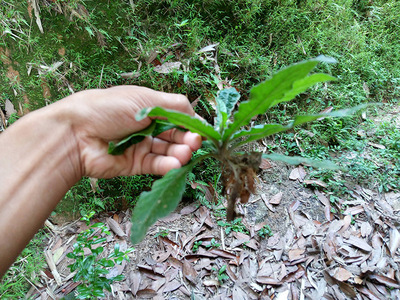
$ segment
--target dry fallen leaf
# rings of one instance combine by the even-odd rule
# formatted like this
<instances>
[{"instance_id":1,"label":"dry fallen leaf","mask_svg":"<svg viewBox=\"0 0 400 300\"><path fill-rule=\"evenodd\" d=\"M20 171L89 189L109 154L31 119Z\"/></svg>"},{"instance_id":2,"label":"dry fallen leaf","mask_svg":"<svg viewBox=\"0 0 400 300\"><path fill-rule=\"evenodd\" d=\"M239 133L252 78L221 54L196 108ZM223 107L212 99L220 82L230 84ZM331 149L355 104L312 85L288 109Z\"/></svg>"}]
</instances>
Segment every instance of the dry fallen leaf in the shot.
<instances>
[{"instance_id":1,"label":"dry fallen leaf","mask_svg":"<svg viewBox=\"0 0 400 300\"><path fill-rule=\"evenodd\" d=\"M327 186L327 184L321 180L304 180L303 182L307 185L313 185L313 184L326 188Z\"/></svg>"},{"instance_id":2,"label":"dry fallen leaf","mask_svg":"<svg viewBox=\"0 0 400 300\"><path fill-rule=\"evenodd\" d=\"M399 231L395 228L391 228L389 236L389 249L392 256L393 257L400 246L400 235Z\"/></svg>"},{"instance_id":3,"label":"dry fallen leaf","mask_svg":"<svg viewBox=\"0 0 400 300\"><path fill-rule=\"evenodd\" d=\"M106 221L112 231L117 235L121 237L125 237L126 236L125 232L121 229L120 225L112 218L108 218Z\"/></svg>"},{"instance_id":4,"label":"dry fallen leaf","mask_svg":"<svg viewBox=\"0 0 400 300\"><path fill-rule=\"evenodd\" d=\"M365 251L370 252L372 249L372 247L363 239L356 237L352 235L349 239L343 241L350 244L356 247Z\"/></svg>"},{"instance_id":5,"label":"dry fallen leaf","mask_svg":"<svg viewBox=\"0 0 400 300\"><path fill-rule=\"evenodd\" d=\"M181 62L167 62L159 66L154 67L154 71L158 73L164 74L168 74L171 73L176 70L180 69L180 68L182 64Z\"/></svg>"},{"instance_id":6,"label":"dry fallen leaf","mask_svg":"<svg viewBox=\"0 0 400 300\"><path fill-rule=\"evenodd\" d=\"M280 204L281 200L282 200L283 194L284 193L280 192L278 193L272 197L269 201L270 205L271 204L277 205Z\"/></svg>"},{"instance_id":7,"label":"dry fallen leaf","mask_svg":"<svg viewBox=\"0 0 400 300\"><path fill-rule=\"evenodd\" d=\"M306 173L303 167L301 166L298 167L292 170L289 176L289 179L292 180L297 180L302 183L306 175Z\"/></svg>"},{"instance_id":8,"label":"dry fallen leaf","mask_svg":"<svg viewBox=\"0 0 400 300\"><path fill-rule=\"evenodd\" d=\"M340 282L347 281L350 277L351 279L352 273L343 268L339 267L335 269L334 269L332 273L331 272L331 276L340 281L342 281Z\"/></svg>"},{"instance_id":9,"label":"dry fallen leaf","mask_svg":"<svg viewBox=\"0 0 400 300\"><path fill-rule=\"evenodd\" d=\"M305 251L305 249L291 249L291 251L290 249L288 253L289 261L292 261L297 260L304 257L303 256L303 255Z\"/></svg>"}]
</instances>

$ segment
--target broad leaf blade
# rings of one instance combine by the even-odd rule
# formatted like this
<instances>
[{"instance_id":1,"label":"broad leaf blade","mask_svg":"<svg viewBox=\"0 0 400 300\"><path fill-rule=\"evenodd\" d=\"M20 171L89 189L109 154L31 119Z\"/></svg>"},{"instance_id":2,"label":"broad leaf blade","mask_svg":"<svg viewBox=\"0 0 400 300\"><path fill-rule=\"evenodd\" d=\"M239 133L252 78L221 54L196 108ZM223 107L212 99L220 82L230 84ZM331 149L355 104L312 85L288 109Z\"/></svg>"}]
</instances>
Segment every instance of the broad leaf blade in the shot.
<instances>
[{"instance_id":1,"label":"broad leaf blade","mask_svg":"<svg viewBox=\"0 0 400 300\"><path fill-rule=\"evenodd\" d=\"M134 144L141 142L145 137L151 135L154 130L156 127L156 122L152 122L149 126L142 130L134 133L117 143L111 142L109 143L108 154L116 155L120 155L124 153L125 150Z\"/></svg>"},{"instance_id":2,"label":"broad leaf blade","mask_svg":"<svg viewBox=\"0 0 400 300\"><path fill-rule=\"evenodd\" d=\"M220 134L208 123L195 117L188 115L178 111L166 109L159 107L155 107L153 108L147 108L143 109L137 114L136 119L139 121L147 117L164 117L168 119L168 121L176 125L184 127L192 132L200 134L202 136L212 140L217 141L221 138Z\"/></svg>"},{"instance_id":3,"label":"broad leaf blade","mask_svg":"<svg viewBox=\"0 0 400 300\"><path fill-rule=\"evenodd\" d=\"M252 141L261 139L279 132L285 131L291 128L290 126L285 126L278 124L265 124L263 125L257 125L253 127L248 130L243 130L236 133L232 136L232 140L235 140L242 137L246 137L245 138L244 140L237 143L232 147L235 148L241 145Z\"/></svg>"},{"instance_id":4,"label":"broad leaf blade","mask_svg":"<svg viewBox=\"0 0 400 300\"><path fill-rule=\"evenodd\" d=\"M320 73L316 73L318 74L313 74L303 79L297 81L293 83L293 88L287 93L286 93L284 97L274 102L273 105L277 105L279 103L286 102L292 100L297 95L304 92L309 88L313 86L318 83L337 80L336 78L326 74Z\"/></svg>"},{"instance_id":5,"label":"broad leaf blade","mask_svg":"<svg viewBox=\"0 0 400 300\"><path fill-rule=\"evenodd\" d=\"M305 164L316 168L328 169L333 170L337 170L341 168L334 163L330 161L324 160L316 160L302 157L298 156L288 156L280 154L274 153L270 153L272 154L262 154L262 158L263 158L275 161L279 161L287 163L293 165Z\"/></svg>"},{"instance_id":6,"label":"broad leaf blade","mask_svg":"<svg viewBox=\"0 0 400 300\"><path fill-rule=\"evenodd\" d=\"M137 203L133 211L132 219L131 240L133 244L136 244L143 240L149 227L155 223L158 219L166 216L176 208L184 193L186 182L186 176L190 169L192 168L193 164L189 164L179 169L174 169L168 172L163 178L156 181L153 185L151 191L142 193L139 198Z\"/></svg>"},{"instance_id":7,"label":"broad leaf blade","mask_svg":"<svg viewBox=\"0 0 400 300\"><path fill-rule=\"evenodd\" d=\"M367 107L370 104L361 104L351 108L337 110L329 113L326 113L311 115L296 116L295 119L290 126L292 127L306 123L312 121L319 119L322 119L328 117L344 117L353 115L353 114L362 109Z\"/></svg>"},{"instance_id":8,"label":"broad leaf blade","mask_svg":"<svg viewBox=\"0 0 400 300\"><path fill-rule=\"evenodd\" d=\"M242 126L247 124L254 116L264 113L271 107L276 104L283 101L289 101L298 94L306 90L306 89L320 80L324 81L332 79L332 77L322 74L315 74L308 77L307 76L312 69L316 66L318 62L324 60L324 57L318 57L318 58L301 62L290 66L281 70L270 79L261 83L253 88L250 92L250 101L242 102L238 110L234 115L234 121L224 133L223 140L227 139L237 130Z\"/></svg>"},{"instance_id":9,"label":"broad leaf blade","mask_svg":"<svg viewBox=\"0 0 400 300\"><path fill-rule=\"evenodd\" d=\"M241 137L245 137L243 141L238 142L234 144L233 149L241 145L252 141L261 139L274 134L288 130L296 126L301 125L305 123L328 117L341 117L350 116L361 109L365 108L369 104L362 104L351 108L338 110L330 113L317 114L313 115L308 115L296 116L294 121L289 124L290 125L285 126L278 124L273 124L257 125L253 127L248 130L243 130L236 133L232 136L232 141Z\"/></svg>"},{"instance_id":10,"label":"broad leaf blade","mask_svg":"<svg viewBox=\"0 0 400 300\"><path fill-rule=\"evenodd\" d=\"M125 138L117 143L111 142L109 143L108 154L119 155L123 154L125 150L131 146L140 142L147 136L156 136L160 134L165 131L175 128L179 129L184 131L185 129L180 127L176 125L163 120L156 119L152 121L152 122L149 126L142 130L134 133Z\"/></svg>"}]
</instances>

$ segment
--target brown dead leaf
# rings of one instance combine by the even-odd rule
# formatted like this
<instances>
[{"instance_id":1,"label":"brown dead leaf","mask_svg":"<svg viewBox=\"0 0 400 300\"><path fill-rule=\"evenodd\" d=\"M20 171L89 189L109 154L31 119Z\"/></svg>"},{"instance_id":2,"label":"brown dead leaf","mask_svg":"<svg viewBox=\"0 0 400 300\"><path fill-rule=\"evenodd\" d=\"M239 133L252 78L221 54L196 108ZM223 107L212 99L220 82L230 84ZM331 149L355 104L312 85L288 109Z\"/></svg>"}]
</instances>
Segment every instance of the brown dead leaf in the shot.
<instances>
[{"instance_id":1,"label":"brown dead leaf","mask_svg":"<svg viewBox=\"0 0 400 300\"><path fill-rule=\"evenodd\" d=\"M121 237L125 237L126 235L125 233L120 226L119 223L112 218L107 218L106 222L109 226L112 231L117 235Z\"/></svg>"},{"instance_id":2,"label":"brown dead leaf","mask_svg":"<svg viewBox=\"0 0 400 300\"><path fill-rule=\"evenodd\" d=\"M182 284L178 281L175 279L171 281L166 283L164 288L163 291L165 293L171 292L177 290Z\"/></svg>"},{"instance_id":3,"label":"brown dead leaf","mask_svg":"<svg viewBox=\"0 0 400 300\"><path fill-rule=\"evenodd\" d=\"M298 167L292 170L289 176L289 179L292 180L297 180L302 183L306 175L306 173L303 167L301 166Z\"/></svg>"},{"instance_id":4,"label":"brown dead leaf","mask_svg":"<svg viewBox=\"0 0 400 300\"><path fill-rule=\"evenodd\" d=\"M140 290L136 293L137 297L146 298L152 298L156 296L157 294L157 292L152 289L144 289Z\"/></svg>"},{"instance_id":5,"label":"brown dead leaf","mask_svg":"<svg viewBox=\"0 0 400 300\"><path fill-rule=\"evenodd\" d=\"M324 273L324 277L327 282L330 286L334 286L336 284L338 285L341 291L342 291L348 296L352 298L355 298L357 294L356 293L354 289L351 285L344 282L339 281L335 278L331 276L330 275L326 270Z\"/></svg>"},{"instance_id":6,"label":"brown dead leaf","mask_svg":"<svg viewBox=\"0 0 400 300\"><path fill-rule=\"evenodd\" d=\"M192 213L198 209L199 207L198 205L192 204L193 205L186 206L183 208L182 209L180 212L181 215L187 215Z\"/></svg>"},{"instance_id":7,"label":"brown dead leaf","mask_svg":"<svg viewBox=\"0 0 400 300\"><path fill-rule=\"evenodd\" d=\"M372 247L363 239L356 237L352 235L346 241L346 239L343 241L354 246L365 251L370 252L372 249Z\"/></svg>"},{"instance_id":8,"label":"brown dead leaf","mask_svg":"<svg viewBox=\"0 0 400 300\"><path fill-rule=\"evenodd\" d=\"M275 212L275 211L274 207L270 204L269 200L265 194L262 194L260 195L265 205L270 211Z\"/></svg>"},{"instance_id":9,"label":"brown dead leaf","mask_svg":"<svg viewBox=\"0 0 400 300\"><path fill-rule=\"evenodd\" d=\"M389 250L392 257L393 257L400 246L400 234L398 230L394 227L390 229L389 238Z\"/></svg>"},{"instance_id":10,"label":"brown dead leaf","mask_svg":"<svg viewBox=\"0 0 400 300\"><path fill-rule=\"evenodd\" d=\"M367 288L360 286L356 288L358 289L357 290L361 293L367 296L369 298L367 299L374 300L382 300L379 298L369 290Z\"/></svg>"},{"instance_id":11,"label":"brown dead leaf","mask_svg":"<svg viewBox=\"0 0 400 300\"><path fill-rule=\"evenodd\" d=\"M182 64L181 62L166 62L162 64L162 65L154 67L154 71L161 74L168 74L173 72L174 71L179 70Z\"/></svg>"},{"instance_id":12,"label":"brown dead leaf","mask_svg":"<svg viewBox=\"0 0 400 300\"><path fill-rule=\"evenodd\" d=\"M192 265L186 260L184 260L183 263L182 272L186 279L187 279L194 284L198 283L197 282L197 275L198 275L196 271Z\"/></svg>"},{"instance_id":13,"label":"brown dead leaf","mask_svg":"<svg viewBox=\"0 0 400 300\"><path fill-rule=\"evenodd\" d=\"M388 287L398 289L400 288L400 283L395 280L391 278L382 275L376 274L371 274L367 276L369 277L368 278L372 280L375 280L380 283L383 284Z\"/></svg>"},{"instance_id":14,"label":"brown dead leaf","mask_svg":"<svg viewBox=\"0 0 400 300\"><path fill-rule=\"evenodd\" d=\"M160 219L159 221L165 223L169 223L177 220L180 219L181 215L177 213L173 213L169 214L169 215L165 217Z\"/></svg>"},{"instance_id":15,"label":"brown dead leaf","mask_svg":"<svg viewBox=\"0 0 400 300\"><path fill-rule=\"evenodd\" d=\"M272 168L272 164L266 159L263 159L262 158L261 163L259 167L260 168L264 170Z\"/></svg>"},{"instance_id":16,"label":"brown dead leaf","mask_svg":"<svg viewBox=\"0 0 400 300\"><path fill-rule=\"evenodd\" d=\"M139 289L141 282L141 276L140 272L133 272L133 271L129 273L130 288L133 295L136 295Z\"/></svg>"},{"instance_id":17,"label":"brown dead leaf","mask_svg":"<svg viewBox=\"0 0 400 300\"><path fill-rule=\"evenodd\" d=\"M14 107L14 106L10 100L8 99L6 99L5 102L5 115L7 119L13 114L16 114L17 112Z\"/></svg>"},{"instance_id":18,"label":"brown dead leaf","mask_svg":"<svg viewBox=\"0 0 400 300\"><path fill-rule=\"evenodd\" d=\"M383 145L370 142L368 142L368 146L369 145L375 148L380 149L385 149L387 148Z\"/></svg>"},{"instance_id":19,"label":"brown dead leaf","mask_svg":"<svg viewBox=\"0 0 400 300\"><path fill-rule=\"evenodd\" d=\"M321 180L304 180L303 183L305 183L307 185L316 185L326 188L327 186L327 184Z\"/></svg>"},{"instance_id":20,"label":"brown dead leaf","mask_svg":"<svg viewBox=\"0 0 400 300\"><path fill-rule=\"evenodd\" d=\"M290 249L288 253L289 261L293 261L303 258L303 255L305 251L305 249Z\"/></svg>"},{"instance_id":21,"label":"brown dead leaf","mask_svg":"<svg viewBox=\"0 0 400 300\"><path fill-rule=\"evenodd\" d=\"M342 281L347 281L348 279L352 277L352 273L343 268L339 267L332 271L330 275L339 281L344 282Z\"/></svg>"},{"instance_id":22,"label":"brown dead leaf","mask_svg":"<svg viewBox=\"0 0 400 300\"><path fill-rule=\"evenodd\" d=\"M209 250L210 253L218 256L221 257L229 259L236 260L237 256L234 254L224 250L216 248Z\"/></svg>"},{"instance_id":23,"label":"brown dead leaf","mask_svg":"<svg viewBox=\"0 0 400 300\"><path fill-rule=\"evenodd\" d=\"M280 192L278 193L272 197L271 198L269 201L270 205L271 204L277 205L280 204L281 200L282 200L283 194L284 193Z\"/></svg>"}]
</instances>

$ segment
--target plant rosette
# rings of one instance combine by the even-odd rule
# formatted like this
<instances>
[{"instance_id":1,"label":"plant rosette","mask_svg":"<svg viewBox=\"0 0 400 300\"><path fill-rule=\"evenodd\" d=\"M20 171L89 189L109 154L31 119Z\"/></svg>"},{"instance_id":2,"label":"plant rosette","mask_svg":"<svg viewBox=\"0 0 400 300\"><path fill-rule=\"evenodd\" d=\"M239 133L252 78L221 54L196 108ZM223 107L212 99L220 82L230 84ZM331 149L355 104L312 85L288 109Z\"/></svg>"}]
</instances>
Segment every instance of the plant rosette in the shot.
<instances>
[{"instance_id":1,"label":"plant rosette","mask_svg":"<svg viewBox=\"0 0 400 300\"><path fill-rule=\"evenodd\" d=\"M334 63L334 59L323 56L293 64L277 72L273 77L253 87L250 92L249 100L239 103L240 95L235 88L221 89L216 98L216 117L213 125L199 119L180 112L159 107L146 108L140 111L135 118L139 121L147 117L161 117L166 120L154 119L149 127L139 132L134 133L118 143L109 143L109 154L117 155L123 153L126 148L143 140L145 136L156 136L166 130L177 128L197 133L206 139L203 143L204 154L198 157L183 167L169 171L164 177L154 182L151 191L142 193L133 211L131 241L135 244L143 239L149 227L159 219L166 216L176 208L184 193L187 175L197 163L209 157L213 157L221 162L223 173L221 177L223 187L223 193L227 195L228 202L227 213L227 220L232 221L236 217L235 208L236 202L247 203L250 195L255 192L256 173L258 169L262 158L294 164L306 164L317 168L338 169L338 166L329 161L318 161L301 157L291 157L275 153L266 154L258 152L244 153L239 151L239 147L246 144L290 129L301 124L328 117L342 117L351 115L367 105L360 105L352 108L339 110L327 113L297 116L287 124L261 124L252 126L247 129L241 129L246 125L257 115L266 113L270 109L280 103L289 101L315 84L335 80L332 76L321 73L309 74L319 62ZM238 109L234 111L239 102Z\"/></svg>"}]
</instances>

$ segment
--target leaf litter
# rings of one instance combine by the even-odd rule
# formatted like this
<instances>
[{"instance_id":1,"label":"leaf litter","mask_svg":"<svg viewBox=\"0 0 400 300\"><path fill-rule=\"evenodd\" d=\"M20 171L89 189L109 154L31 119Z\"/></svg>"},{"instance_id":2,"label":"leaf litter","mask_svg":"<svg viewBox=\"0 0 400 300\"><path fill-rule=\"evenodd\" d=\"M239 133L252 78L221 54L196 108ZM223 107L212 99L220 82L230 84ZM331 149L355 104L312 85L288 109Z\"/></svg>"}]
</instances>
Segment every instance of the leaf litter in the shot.
<instances>
[{"instance_id":1,"label":"leaf litter","mask_svg":"<svg viewBox=\"0 0 400 300\"><path fill-rule=\"evenodd\" d=\"M259 193L250 197L250 201L244 208L246 216L242 221L247 231L232 231L227 235L222 227L216 226L218 219L210 209L197 203L181 206L172 214L153 225L145 238L130 255L130 261L111 269L112 275L124 274L126 279L112 284L112 293L105 292L109 299L228 299L400 299L400 256L399 211L395 206L400 195L392 192L380 195L376 192L355 185L352 199L343 202L347 208L348 214L326 217L326 208L331 206L325 193L302 186L297 179L288 180L294 169L273 163L272 168L265 169L259 177L258 187ZM56 225L47 220L48 229L52 237L45 251L48 266L40 272L40 279L34 285L28 295L36 299L50 297L60 298L72 293L79 283L74 283L68 267L71 262L65 255L72 250L77 234L87 228L83 222L77 221L64 225ZM92 222L101 221L110 227L112 234L102 246L106 249L104 255L108 255L113 249L115 243L119 243L122 251L129 246L130 211L100 216ZM268 223L274 234L264 239L257 234ZM274 207L274 211L269 210L266 203ZM158 235L157 232L165 232L166 236Z\"/></svg>"}]
</instances>

